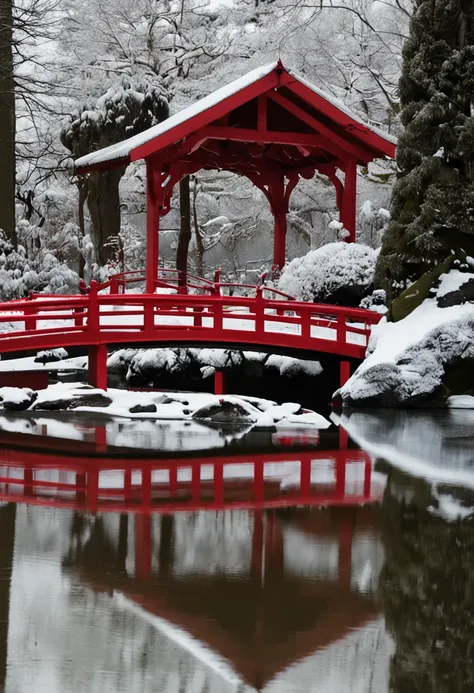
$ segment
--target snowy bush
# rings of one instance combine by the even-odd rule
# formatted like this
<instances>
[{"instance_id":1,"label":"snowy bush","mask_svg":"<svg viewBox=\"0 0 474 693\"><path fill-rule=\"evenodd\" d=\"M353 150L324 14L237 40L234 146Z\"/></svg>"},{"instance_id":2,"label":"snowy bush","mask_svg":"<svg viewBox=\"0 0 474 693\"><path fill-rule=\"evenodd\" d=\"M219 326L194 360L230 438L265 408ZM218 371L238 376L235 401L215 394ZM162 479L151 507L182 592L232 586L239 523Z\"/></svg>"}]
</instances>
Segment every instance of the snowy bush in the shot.
<instances>
[{"instance_id":1,"label":"snowy bush","mask_svg":"<svg viewBox=\"0 0 474 693\"><path fill-rule=\"evenodd\" d=\"M343 242L336 242L327 244L292 261L284 267L278 285L279 289L293 296L298 300L351 305L357 306L362 298L370 293L372 287L376 260L376 252L370 247L360 244L350 244Z\"/></svg>"},{"instance_id":2,"label":"snowy bush","mask_svg":"<svg viewBox=\"0 0 474 693\"><path fill-rule=\"evenodd\" d=\"M9 300L27 296L29 291L34 291L57 294L64 293L76 293L78 289L78 275L65 264L61 262L50 253L37 257L34 262L30 264L24 247L19 245L16 251L10 242L0 230L0 300Z\"/></svg>"}]
</instances>

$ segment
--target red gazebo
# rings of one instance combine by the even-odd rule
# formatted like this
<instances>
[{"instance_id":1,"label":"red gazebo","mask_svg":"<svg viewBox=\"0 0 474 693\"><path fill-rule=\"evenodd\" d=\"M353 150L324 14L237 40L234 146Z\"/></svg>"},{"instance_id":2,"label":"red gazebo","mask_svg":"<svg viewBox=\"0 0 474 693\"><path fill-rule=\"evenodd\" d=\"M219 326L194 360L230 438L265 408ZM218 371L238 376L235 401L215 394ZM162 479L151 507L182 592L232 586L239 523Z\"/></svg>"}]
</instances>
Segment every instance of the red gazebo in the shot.
<instances>
[{"instance_id":1,"label":"red gazebo","mask_svg":"<svg viewBox=\"0 0 474 693\"><path fill-rule=\"evenodd\" d=\"M263 191L269 202L274 218L274 264L282 268L285 262L287 218L290 195L300 178L311 179L317 171L333 181L341 222L350 234L349 241L355 241L357 165L365 166L375 158L394 157L396 142L394 138L367 125L342 104L283 66L281 62L274 62L249 73L146 131L124 141L80 158L76 162L77 174L112 169L142 159L146 160L147 180L147 227L146 292L154 293L158 269L159 237L159 221L169 210L173 186L185 176L203 169L226 170L245 176ZM344 174L343 178L337 175L338 170Z\"/></svg>"}]
</instances>

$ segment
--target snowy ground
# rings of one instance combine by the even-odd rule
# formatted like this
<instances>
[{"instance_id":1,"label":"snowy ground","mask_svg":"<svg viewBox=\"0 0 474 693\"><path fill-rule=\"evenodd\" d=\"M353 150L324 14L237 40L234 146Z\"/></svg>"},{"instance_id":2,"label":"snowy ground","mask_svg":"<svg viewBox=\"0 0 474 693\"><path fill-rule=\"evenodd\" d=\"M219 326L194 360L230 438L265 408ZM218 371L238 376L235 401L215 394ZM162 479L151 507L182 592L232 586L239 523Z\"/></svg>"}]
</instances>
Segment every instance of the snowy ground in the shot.
<instances>
[{"instance_id":1,"label":"snowy ground","mask_svg":"<svg viewBox=\"0 0 474 693\"><path fill-rule=\"evenodd\" d=\"M261 428L309 428L318 429L330 427L330 423L322 416L312 411L302 409L298 403L286 403L279 405L272 401L258 398L226 395L220 396L190 392L185 393L135 392L111 389L104 391L79 383L58 383L36 392L26 388L0 387L0 395L3 409L11 410L33 411L71 409L82 412L101 413L110 416L119 417L176 421L181 420L200 420L221 423L248 424Z\"/></svg>"},{"instance_id":2,"label":"snowy ground","mask_svg":"<svg viewBox=\"0 0 474 693\"><path fill-rule=\"evenodd\" d=\"M439 300L458 290L466 283L474 279L474 274L452 270L449 274L443 275L436 296L427 299L404 319L398 322L388 322L384 319L373 329L367 357L347 383L338 392L344 404L366 406L378 405L389 406L408 404L428 398L442 383L445 365L460 359L474 358L474 306L470 301L447 307L440 307Z\"/></svg>"}]
</instances>

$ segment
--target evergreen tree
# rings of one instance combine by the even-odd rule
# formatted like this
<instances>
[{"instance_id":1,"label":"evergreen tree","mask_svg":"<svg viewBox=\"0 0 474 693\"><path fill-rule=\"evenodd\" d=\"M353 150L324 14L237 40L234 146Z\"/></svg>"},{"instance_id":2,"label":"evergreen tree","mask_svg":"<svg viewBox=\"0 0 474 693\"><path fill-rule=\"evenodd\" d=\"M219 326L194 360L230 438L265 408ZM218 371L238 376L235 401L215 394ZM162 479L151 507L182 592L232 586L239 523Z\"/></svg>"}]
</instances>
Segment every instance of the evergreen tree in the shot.
<instances>
[{"instance_id":1,"label":"evergreen tree","mask_svg":"<svg viewBox=\"0 0 474 693\"><path fill-rule=\"evenodd\" d=\"M399 176L392 197L392 220L385 236L377 268L377 283L387 289L389 297L393 297L456 249L474 252L474 0L415 0L409 36L404 48L404 62L399 87L402 110L401 119L405 129L399 141L397 157Z\"/></svg>"},{"instance_id":2,"label":"evergreen tree","mask_svg":"<svg viewBox=\"0 0 474 693\"><path fill-rule=\"evenodd\" d=\"M147 129L167 118L169 113L168 102L161 88L143 79L134 84L130 78L124 76L118 84L111 86L104 95L79 109L75 115L70 117L61 132L61 141L72 153L75 158L123 140ZM120 212L119 183L125 171L125 166L109 171L88 174L85 184L85 192L91 223L91 235L97 260L100 266L106 265L116 254L121 218Z\"/></svg>"}]
</instances>

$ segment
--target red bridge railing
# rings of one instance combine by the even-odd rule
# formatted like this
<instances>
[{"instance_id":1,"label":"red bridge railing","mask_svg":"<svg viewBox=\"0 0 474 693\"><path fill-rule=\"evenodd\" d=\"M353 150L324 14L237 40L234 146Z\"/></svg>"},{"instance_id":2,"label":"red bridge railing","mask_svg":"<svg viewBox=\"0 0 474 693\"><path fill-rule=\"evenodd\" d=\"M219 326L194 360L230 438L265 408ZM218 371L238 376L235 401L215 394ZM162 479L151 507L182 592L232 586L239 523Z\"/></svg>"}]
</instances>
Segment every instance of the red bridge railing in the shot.
<instances>
[{"instance_id":1,"label":"red bridge railing","mask_svg":"<svg viewBox=\"0 0 474 693\"><path fill-rule=\"evenodd\" d=\"M99 345L126 343L204 344L242 345L332 353L345 357L363 359L372 327L380 321L380 315L367 310L301 302L284 298L265 298L266 287L255 287L256 296L225 296L214 293L204 294L113 294L99 293L99 286L93 281L87 295L63 296L47 296L39 295L29 299L0 303L0 353L51 348L56 346Z\"/></svg>"}]
</instances>

